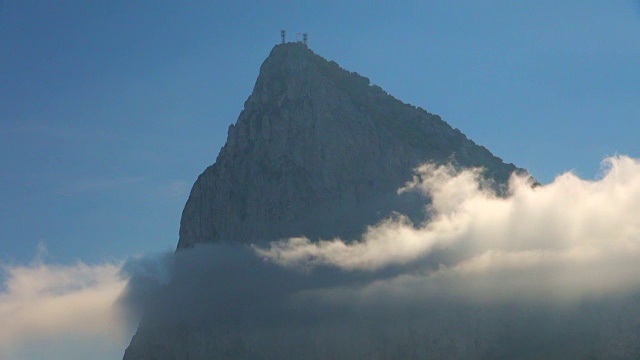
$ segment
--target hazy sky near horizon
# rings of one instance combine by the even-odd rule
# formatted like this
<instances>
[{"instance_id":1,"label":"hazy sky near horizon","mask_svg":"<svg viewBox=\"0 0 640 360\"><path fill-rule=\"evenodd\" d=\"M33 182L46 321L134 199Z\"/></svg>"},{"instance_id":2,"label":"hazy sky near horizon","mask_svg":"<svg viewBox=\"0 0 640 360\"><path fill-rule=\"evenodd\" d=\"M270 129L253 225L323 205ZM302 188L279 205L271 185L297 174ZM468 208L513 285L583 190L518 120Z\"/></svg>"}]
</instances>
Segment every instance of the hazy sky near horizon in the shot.
<instances>
[{"instance_id":1,"label":"hazy sky near horizon","mask_svg":"<svg viewBox=\"0 0 640 360\"><path fill-rule=\"evenodd\" d=\"M311 50L365 76L397 98L434 113L501 158L525 168L544 183L571 169L584 178L598 178L600 160L617 153L639 158L640 105L640 1L598 1L468 2L404 2L392 5L375 2L230 2L195 1L186 6L171 2L140 1L84 2L0 1L0 215L0 265L29 264L41 243L48 249L47 262L63 264L114 262L135 255L171 250L177 243L180 214L196 176L213 163L225 140L228 125L234 123L252 89L259 67L279 38L279 29L288 29L288 40L295 40L298 32L308 32Z\"/></svg>"}]
</instances>

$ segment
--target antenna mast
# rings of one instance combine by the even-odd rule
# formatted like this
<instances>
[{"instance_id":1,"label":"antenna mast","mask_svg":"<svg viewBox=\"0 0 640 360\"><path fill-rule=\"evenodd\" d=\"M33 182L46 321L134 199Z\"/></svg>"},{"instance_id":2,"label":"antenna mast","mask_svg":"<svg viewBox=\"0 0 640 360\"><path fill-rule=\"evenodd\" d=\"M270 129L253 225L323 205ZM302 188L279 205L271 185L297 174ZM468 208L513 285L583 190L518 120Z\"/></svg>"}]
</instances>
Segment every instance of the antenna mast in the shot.
<instances>
[{"instance_id":1,"label":"antenna mast","mask_svg":"<svg viewBox=\"0 0 640 360\"><path fill-rule=\"evenodd\" d=\"M308 33L303 33L303 43L306 47L307 45L308 37Z\"/></svg>"},{"instance_id":2,"label":"antenna mast","mask_svg":"<svg viewBox=\"0 0 640 360\"><path fill-rule=\"evenodd\" d=\"M286 43L285 42L286 30L284 30L284 29L280 31L282 44Z\"/></svg>"}]
</instances>

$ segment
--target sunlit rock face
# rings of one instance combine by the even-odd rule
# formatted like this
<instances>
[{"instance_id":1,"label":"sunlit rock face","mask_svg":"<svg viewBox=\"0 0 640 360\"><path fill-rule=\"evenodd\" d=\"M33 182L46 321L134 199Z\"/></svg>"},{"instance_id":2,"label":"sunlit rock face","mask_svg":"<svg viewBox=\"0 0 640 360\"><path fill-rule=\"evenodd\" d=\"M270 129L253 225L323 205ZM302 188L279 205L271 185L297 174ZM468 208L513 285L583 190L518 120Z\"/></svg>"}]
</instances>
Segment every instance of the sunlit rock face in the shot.
<instances>
[{"instance_id":1,"label":"sunlit rock face","mask_svg":"<svg viewBox=\"0 0 640 360\"><path fill-rule=\"evenodd\" d=\"M329 239L337 236L346 239L357 237L365 228L397 211L419 220L423 215L422 203L406 195L397 195L397 189L410 179L412 169L423 162L446 163L451 162L464 167L484 167L486 178L495 180L495 186L503 185L514 170L522 171L494 156L486 148L477 145L437 116L396 99L358 74L342 69L334 62L325 60L301 43L287 43L275 46L262 65L254 89L236 123L229 127L228 138L215 163L201 174L194 185L182 215L178 248L187 248L195 244L220 241L262 243L292 236L305 236L311 239Z\"/></svg>"}]
</instances>

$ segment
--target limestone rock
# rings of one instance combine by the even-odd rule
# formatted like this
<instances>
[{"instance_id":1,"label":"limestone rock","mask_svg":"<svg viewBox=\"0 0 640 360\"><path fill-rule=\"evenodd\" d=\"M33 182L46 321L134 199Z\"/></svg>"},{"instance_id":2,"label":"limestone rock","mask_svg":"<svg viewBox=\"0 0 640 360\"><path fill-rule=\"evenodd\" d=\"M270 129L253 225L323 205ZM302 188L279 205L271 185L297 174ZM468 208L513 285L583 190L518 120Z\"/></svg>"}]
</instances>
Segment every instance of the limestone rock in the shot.
<instances>
[{"instance_id":1,"label":"limestone rock","mask_svg":"<svg viewBox=\"0 0 640 360\"><path fill-rule=\"evenodd\" d=\"M305 236L313 240L334 238L355 239L369 226L397 212L408 215L417 222L424 216L424 200L413 194L398 195L397 190L411 179L413 169L423 163L450 163L462 167L484 167L486 177L498 188L504 185L513 171L524 171L504 162L435 115L396 99L364 77L341 68L334 62L323 59L301 43L288 43L275 46L261 67L258 79L236 123L229 127L227 141L214 163L199 176L192 189L181 219L178 252L202 242L263 243L288 237ZM350 333L351 326L332 326L295 329L274 327L239 329L211 324L184 324L159 331L152 319L144 319L125 354L125 359L212 359L359 358L363 359L412 358L445 358L474 359L486 355L497 339L495 328L483 328L483 315L465 316L454 313L432 319L438 331L425 330L407 333L401 345L387 341L397 332L408 331L404 322L398 321L384 328L368 328L364 322L361 331ZM207 279L200 279L197 286L206 286Z\"/></svg>"},{"instance_id":2,"label":"limestone rock","mask_svg":"<svg viewBox=\"0 0 640 360\"><path fill-rule=\"evenodd\" d=\"M513 171L522 171L494 156L486 148L477 145L437 116L397 100L377 86L370 85L367 78L341 68L334 62L325 60L299 42L276 45L261 67L255 87L236 123L229 127L228 138L215 163L201 174L194 185L182 215L178 248L188 247L198 243L220 241L262 243L283 238L303 235L312 239L340 237L350 239L360 234L366 226L375 223L395 211L420 217L421 207L407 196L400 198L395 191L410 179L413 167L425 162L445 163L450 162L467 167L485 167L487 177L503 185Z\"/></svg>"}]
</instances>

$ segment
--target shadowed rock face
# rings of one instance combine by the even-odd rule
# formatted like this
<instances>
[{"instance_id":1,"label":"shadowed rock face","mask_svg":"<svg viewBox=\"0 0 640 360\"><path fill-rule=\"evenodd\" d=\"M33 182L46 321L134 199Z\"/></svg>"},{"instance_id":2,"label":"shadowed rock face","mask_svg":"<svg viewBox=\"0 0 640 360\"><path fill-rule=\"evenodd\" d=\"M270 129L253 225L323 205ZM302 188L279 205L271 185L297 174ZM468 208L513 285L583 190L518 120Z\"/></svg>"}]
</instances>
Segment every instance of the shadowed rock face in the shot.
<instances>
[{"instance_id":1,"label":"shadowed rock face","mask_svg":"<svg viewBox=\"0 0 640 360\"><path fill-rule=\"evenodd\" d=\"M370 85L367 78L345 70L317 55L299 42L276 45L261 67L254 89L236 123L229 127L228 138L215 163L204 171L195 182L182 215L177 256L191 256L188 248L204 243L263 243L288 237L305 236L313 240L334 238L355 239L365 228L389 216L395 211L408 215L416 222L424 218L424 200L413 194L398 195L397 190L412 178L412 169L423 163L452 163L462 167L484 167L486 178L500 189L513 171L524 171L504 162L451 127L438 116L395 99L379 87ZM284 289L292 283L282 278L292 275L283 271L269 275L259 270L261 259L249 258L234 262L215 251L211 258L201 259L203 267L194 266L192 260L183 261L187 270L177 267L187 278L174 278L158 298L158 304L148 308L138 330L125 354L125 359L189 359L380 358L480 358L493 343L477 336L480 318L466 316L470 324L460 325L446 316L423 319L398 318L383 328L372 328L350 310L337 311L338 320L309 321L313 325L281 326L272 319L313 318L319 314L301 315L270 303L260 312L266 291L248 294L226 301L227 290L249 282ZM440 324L442 331L434 332L420 324L420 331L407 333L402 344L393 343L396 333L405 331L408 320L422 324ZM237 277L254 273L265 280L244 281ZM189 320L182 319L180 314L193 312L198 315ZM199 274L207 265L218 269L209 273ZM490 328L481 336L491 337L495 329ZM275 307L283 312L269 316ZM333 278L344 279L345 274L334 274ZM452 311L450 316L465 317Z\"/></svg>"},{"instance_id":2,"label":"shadowed rock face","mask_svg":"<svg viewBox=\"0 0 640 360\"><path fill-rule=\"evenodd\" d=\"M340 68L336 63L325 60L299 42L276 45L261 67L255 87L235 125L229 127L228 138L215 163L201 174L194 185L182 215L178 248L186 248L198 243L222 241L263 243L283 238L303 235L312 239L341 237L349 240L359 235L366 227L398 211L418 220L423 216L420 202L408 195L397 196L396 190L411 178L411 170L420 163L429 162L441 163L453 162L461 166L485 167L487 177L503 185L514 170L522 171L494 156L485 148L477 145L437 116L393 98L379 87L370 85L367 78Z\"/></svg>"},{"instance_id":3,"label":"shadowed rock face","mask_svg":"<svg viewBox=\"0 0 640 360\"><path fill-rule=\"evenodd\" d=\"M608 300L586 302L570 309L524 304L492 307L451 303L399 304L373 301L366 306L296 301L298 295L306 289L357 285L373 274L356 272L298 273L264 262L238 243L261 243L301 235L314 239L340 237L353 240L367 227L397 211L420 221L425 203L409 194L398 195L396 191L410 179L414 167L425 162L452 163L462 167L485 167L485 177L500 189L513 171L525 171L502 161L433 114L397 100L366 79L316 55L301 43L276 45L263 64L256 85L236 123L229 128L228 138L215 163L202 173L194 185L182 215L179 241L171 281L143 302L145 315L124 356L124 360L145 359L604 359L640 359L640 317L628 315L640 313L640 296L627 301ZM203 243L218 244L187 249Z\"/></svg>"}]
</instances>

